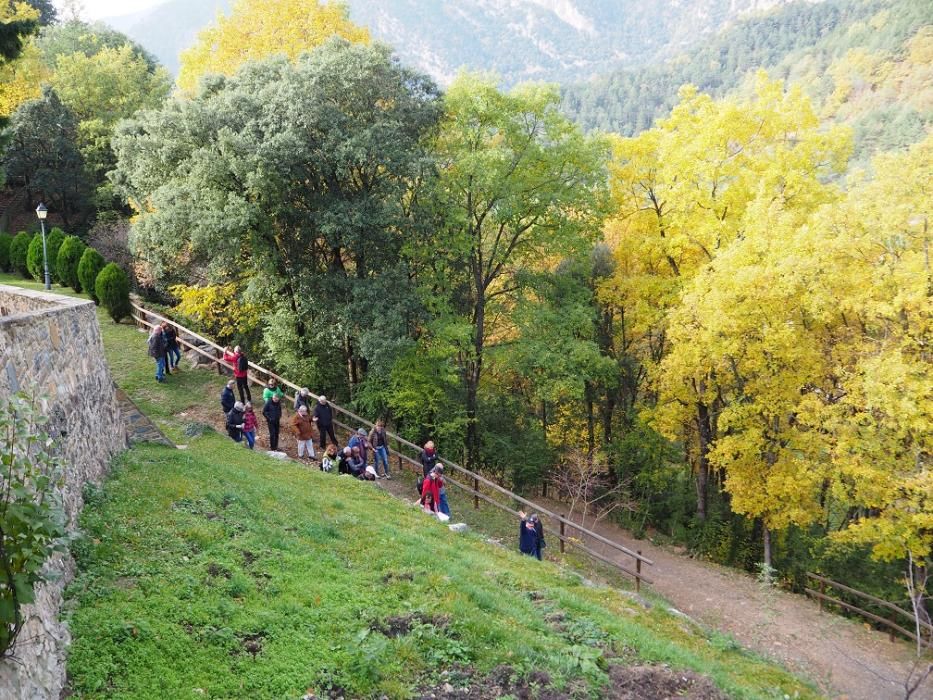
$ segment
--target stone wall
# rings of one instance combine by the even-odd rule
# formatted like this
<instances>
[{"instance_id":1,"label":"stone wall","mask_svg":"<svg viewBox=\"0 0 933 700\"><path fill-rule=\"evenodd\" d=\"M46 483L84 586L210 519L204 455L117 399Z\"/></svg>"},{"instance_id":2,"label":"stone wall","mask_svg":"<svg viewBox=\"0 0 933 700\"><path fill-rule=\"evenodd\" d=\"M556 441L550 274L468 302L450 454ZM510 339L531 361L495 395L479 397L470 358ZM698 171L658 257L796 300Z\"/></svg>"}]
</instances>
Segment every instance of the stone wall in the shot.
<instances>
[{"instance_id":1,"label":"stone wall","mask_svg":"<svg viewBox=\"0 0 933 700\"><path fill-rule=\"evenodd\" d=\"M84 484L101 482L113 456L126 447L126 431L104 352L94 304L89 301L0 285L0 399L21 390L39 396L44 412L50 417L49 432L56 440L66 468L63 499L70 527L74 527L83 503ZM0 698L58 698L65 684L65 657L70 637L66 626L58 620L63 590L73 575L73 564L69 557L56 557L47 565L57 576L53 582L36 586L36 603L24 609L26 620L12 659L0 661Z\"/></svg>"}]
</instances>

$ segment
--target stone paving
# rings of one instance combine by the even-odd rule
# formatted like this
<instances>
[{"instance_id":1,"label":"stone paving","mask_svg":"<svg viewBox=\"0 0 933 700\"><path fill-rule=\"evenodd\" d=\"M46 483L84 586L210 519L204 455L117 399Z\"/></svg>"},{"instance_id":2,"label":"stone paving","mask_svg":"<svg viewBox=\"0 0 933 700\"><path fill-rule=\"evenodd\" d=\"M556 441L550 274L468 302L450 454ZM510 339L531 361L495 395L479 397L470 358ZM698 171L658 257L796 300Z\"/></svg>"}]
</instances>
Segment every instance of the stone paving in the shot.
<instances>
[{"instance_id":1,"label":"stone paving","mask_svg":"<svg viewBox=\"0 0 933 700\"><path fill-rule=\"evenodd\" d=\"M127 434L130 444L145 443L154 443L174 447L173 443L156 427L148 417L143 414L122 389L116 388L116 395L126 424Z\"/></svg>"}]
</instances>

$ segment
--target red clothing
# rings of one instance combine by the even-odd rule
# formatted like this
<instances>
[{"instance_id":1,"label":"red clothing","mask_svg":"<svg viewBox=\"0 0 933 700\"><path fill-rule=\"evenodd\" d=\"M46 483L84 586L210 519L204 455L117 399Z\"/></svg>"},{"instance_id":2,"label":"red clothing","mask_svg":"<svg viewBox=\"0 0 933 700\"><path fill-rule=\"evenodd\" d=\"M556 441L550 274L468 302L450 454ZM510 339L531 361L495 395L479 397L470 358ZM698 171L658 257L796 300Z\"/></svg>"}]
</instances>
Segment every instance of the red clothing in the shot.
<instances>
[{"instance_id":1,"label":"red clothing","mask_svg":"<svg viewBox=\"0 0 933 700\"><path fill-rule=\"evenodd\" d=\"M422 483L421 493L422 495L421 502L424 506L427 493L431 493L433 500L433 510L437 512L440 502L440 487L437 479L432 479L429 477L425 477Z\"/></svg>"},{"instance_id":2,"label":"red clothing","mask_svg":"<svg viewBox=\"0 0 933 700\"><path fill-rule=\"evenodd\" d=\"M229 353L225 352L223 356L224 361L232 364L234 377L241 378L247 377L247 370L242 371L238 370L238 360L242 354L241 352Z\"/></svg>"},{"instance_id":3,"label":"red clothing","mask_svg":"<svg viewBox=\"0 0 933 700\"><path fill-rule=\"evenodd\" d=\"M254 412L251 409L250 411L246 411L244 415L243 430L247 432L255 432L257 428L257 419Z\"/></svg>"}]
</instances>

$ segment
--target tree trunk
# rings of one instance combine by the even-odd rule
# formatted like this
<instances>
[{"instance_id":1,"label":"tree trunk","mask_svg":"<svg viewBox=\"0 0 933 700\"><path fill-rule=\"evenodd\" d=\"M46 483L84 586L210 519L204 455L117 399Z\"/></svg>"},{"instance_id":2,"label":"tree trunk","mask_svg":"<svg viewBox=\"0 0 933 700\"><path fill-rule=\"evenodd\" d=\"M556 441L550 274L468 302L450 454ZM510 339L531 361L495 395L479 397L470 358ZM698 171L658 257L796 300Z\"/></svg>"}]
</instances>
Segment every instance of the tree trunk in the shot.
<instances>
[{"instance_id":1,"label":"tree trunk","mask_svg":"<svg viewBox=\"0 0 933 700\"><path fill-rule=\"evenodd\" d=\"M708 454L713 440L713 432L709 409L704 403L698 401L696 419L699 438L699 449L696 480L697 500L697 516L699 520L704 521L708 518L708 500L709 466Z\"/></svg>"},{"instance_id":2,"label":"tree trunk","mask_svg":"<svg viewBox=\"0 0 933 700\"><path fill-rule=\"evenodd\" d=\"M547 436L548 425L547 418L547 405L545 400L541 400L540 404L541 408L541 420L542 430L543 436L546 442Z\"/></svg>"},{"instance_id":3,"label":"tree trunk","mask_svg":"<svg viewBox=\"0 0 933 700\"><path fill-rule=\"evenodd\" d=\"M484 344L485 296L480 280L478 280L474 307L473 356L466 364L465 378L466 388L466 416L467 420L465 437L466 465L468 469L474 470L478 469L480 458L480 439L477 416L478 412L478 390L482 369L482 359Z\"/></svg>"},{"instance_id":4,"label":"tree trunk","mask_svg":"<svg viewBox=\"0 0 933 700\"><path fill-rule=\"evenodd\" d=\"M770 574L772 567L772 547L770 530L766 523L762 522L764 558L765 574L770 580Z\"/></svg>"},{"instance_id":5,"label":"tree trunk","mask_svg":"<svg viewBox=\"0 0 933 700\"><path fill-rule=\"evenodd\" d=\"M585 385L585 401L587 424L587 442L588 456L592 458L595 448L595 429L594 410L591 385L587 382Z\"/></svg>"}]
</instances>

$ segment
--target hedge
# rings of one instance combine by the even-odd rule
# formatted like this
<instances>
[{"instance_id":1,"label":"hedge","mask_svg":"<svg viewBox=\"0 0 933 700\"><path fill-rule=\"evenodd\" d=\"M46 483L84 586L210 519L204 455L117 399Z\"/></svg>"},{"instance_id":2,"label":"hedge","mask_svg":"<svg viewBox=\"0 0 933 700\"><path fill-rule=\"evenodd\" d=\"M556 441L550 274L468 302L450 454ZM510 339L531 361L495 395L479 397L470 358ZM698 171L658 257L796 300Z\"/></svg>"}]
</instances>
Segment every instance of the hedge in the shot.
<instances>
[{"instance_id":1,"label":"hedge","mask_svg":"<svg viewBox=\"0 0 933 700\"><path fill-rule=\"evenodd\" d=\"M11 235L4 233L0 233L0 271L6 272L11 270L10 263L10 249L13 238Z\"/></svg>"},{"instance_id":2,"label":"hedge","mask_svg":"<svg viewBox=\"0 0 933 700\"><path fill-rule=\"evenodd\" d=\"M130 286L129 279L124 271L115 263L109 263L98 274L95 285L96 294L101 304L108 312L115 323L119 323L124 318L130 316L132 311L129 298Z\"/></svg>"},{"instance_id":3,"label":"hedge","mask_svg":"<svg viewBox=\"0 0 933 700\"><path fill-rule=\"evenodd\" d=\"M41 233L34 237L29 245L27 257L27 268L29 273L36 281L44 282L43 242ZM51 230L46 236L45 243L49 267L50 279L58 282L55 266L58 252L66 236L62 230L56 227Z\"/></svg>"},{"instance_id":4,"label":"hedge","mask_svg":"<svg viewBox=\"0 0 933 700\"><path fill-rule=\"evenodd\" d=\"M77 236L67 236L59 249L56 261L56 267L57 277L63 285L68 285L76 292L82 292L82 286L78 274L78 266L86 246Z\"/></svg>"},{"instance_id":5,"label":"hedge","mask_svg":"<svg viewBox=\"0 0 933 700\"><path fill-rule=\"evenodd\" d=\"M27 278L30 276L27 263L28 257L28 251L33 238L32 234L24 232L19 232L14 238L11 244L10 251L10 266L12 270Z\"/></svg>"},{"instance_id":6,"label":"hedge","mask_svg":"<svg viewBox=\"0 0 933 700\"><path fill-rule=\"evenodd\" d=\"M95 248L91 247L87 247L83 252L77 267L77 274L81 286L88 294L97 305L100 301L96 294L96 280L100 272L105 266L105 260Z\"/></svg>"}]
</instances>

